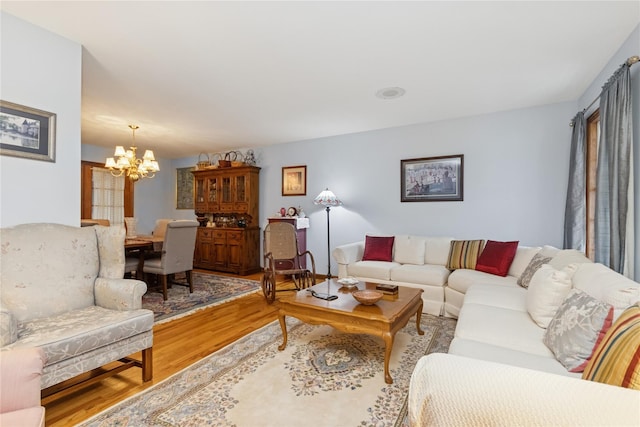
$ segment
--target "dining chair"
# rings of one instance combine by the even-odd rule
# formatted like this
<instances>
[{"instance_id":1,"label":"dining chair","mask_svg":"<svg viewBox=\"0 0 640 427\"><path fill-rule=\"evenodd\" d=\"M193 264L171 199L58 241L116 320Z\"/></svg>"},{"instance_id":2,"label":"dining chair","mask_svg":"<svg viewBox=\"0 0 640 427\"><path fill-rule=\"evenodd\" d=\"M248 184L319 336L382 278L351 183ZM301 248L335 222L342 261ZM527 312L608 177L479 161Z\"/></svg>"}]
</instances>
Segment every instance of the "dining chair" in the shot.
<instances>
[{"instance_id":1,"label":"dining chair","mask_svg":"<svg viewBox=\"0 0 640 427\"><path fill-rule=\"evenodd\" d=\"M166 231L167 225L170 222L175 220L172 219L157 219L155 225L154 229L152 232L152 236L155 238L160 238L164 239ZM145 259L161 258L161 250L154 249L153 251L149 251L144 254Z\"/></svg>"},{"instance_id":2,"label":"dining chair","mask_svg":"<svg viewBox=\"0 0 640 427\"><path fill-rule=\"evenodd\" d=\"M153 237L164 237L164 236L166 232L167 224L172 221L174 220L172 219L157 219L155 225L155 227L152 233Z\"/></svg>"},{"instance_id":3,"label":"dining chair","mask_svg":"<svg viewBox=\"0 0 640 427\"><path fill-rule=\"evenodd\" d=\"M167 223L162 252L160 258L150 259L145 259L143 270L145 274L153 274L158 276L160 283L162 287L163 299L167 301L167 288L174 284L188 286L191 294L193 291L192 272L195 246L198 222L194 220L174 220ZM174 274L180 272L184 272L186 276L186 283L178 282L174 281Z\"/></svg>"},{"instance_id":4,"label":"dining chair","mask_svg":"<svg viewBox=\"0 0 640 427\"><path fill-rule=\"evenodd\" d=\"M139 264L140 262L139 256L127 256L125 259L125 278L129 278L133 277L132 273L137 273ZM137 276L136 279L140 279Z\"/></svg>"}]
</instances>

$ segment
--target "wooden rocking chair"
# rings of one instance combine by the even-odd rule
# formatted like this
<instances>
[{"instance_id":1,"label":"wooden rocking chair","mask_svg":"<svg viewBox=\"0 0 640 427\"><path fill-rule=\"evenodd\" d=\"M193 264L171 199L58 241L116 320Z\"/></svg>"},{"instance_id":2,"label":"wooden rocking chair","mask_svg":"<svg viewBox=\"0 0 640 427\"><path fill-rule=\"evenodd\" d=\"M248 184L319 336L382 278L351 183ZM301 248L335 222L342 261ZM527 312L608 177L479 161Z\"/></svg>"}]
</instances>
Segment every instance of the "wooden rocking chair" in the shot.
<instances>
[{"instance_id":1,"label":"wooden rocking chair","mask_svg":"<svg viewBox=\"0 0 640 427\"><path fill-rule=\"evenodd\" d=\"M315 262L312 254L309 250L299 253L296 230L292 224L284 222L272 222L265 227L263 243L264 263L264 270L262 280L262 290L269 305L274 301L277 290L277 275L283 275L290 276L297 290L305 289L316 284L315 273ZM303 268L305 257L310 260L311 270Z\"/></svg>"}]
</instances>

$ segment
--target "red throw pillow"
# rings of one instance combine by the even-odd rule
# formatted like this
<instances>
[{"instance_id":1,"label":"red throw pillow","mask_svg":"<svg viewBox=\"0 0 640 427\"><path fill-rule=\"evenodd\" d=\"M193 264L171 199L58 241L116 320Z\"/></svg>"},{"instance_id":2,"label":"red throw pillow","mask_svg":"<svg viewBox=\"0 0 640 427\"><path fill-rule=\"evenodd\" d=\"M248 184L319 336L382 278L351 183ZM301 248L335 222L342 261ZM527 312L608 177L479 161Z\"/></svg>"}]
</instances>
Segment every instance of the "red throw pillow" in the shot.
<instances>
[{"instance_id":1,"label":"red throw pillow","mask_svg":"<svg viewBox=\"0 0 640 427\"><path fill-rule=\"evenodd\" d=\"M394 236L388 237L382 237L366 236L364 252L362 260L365 261L392 261L392 252L394 241Z\"/></svg>"},{"instance_id":2,"label":"red throw pillow","mask_svg":"<svg viewBox=\"0 0 640 427\"><path fill-rule=\"evenodd\" d=\"M519 241L501 242L488 240L476 264L476 270L504 277L507 273L514 258L518 247Z\"/></svg>"}]
</instances>

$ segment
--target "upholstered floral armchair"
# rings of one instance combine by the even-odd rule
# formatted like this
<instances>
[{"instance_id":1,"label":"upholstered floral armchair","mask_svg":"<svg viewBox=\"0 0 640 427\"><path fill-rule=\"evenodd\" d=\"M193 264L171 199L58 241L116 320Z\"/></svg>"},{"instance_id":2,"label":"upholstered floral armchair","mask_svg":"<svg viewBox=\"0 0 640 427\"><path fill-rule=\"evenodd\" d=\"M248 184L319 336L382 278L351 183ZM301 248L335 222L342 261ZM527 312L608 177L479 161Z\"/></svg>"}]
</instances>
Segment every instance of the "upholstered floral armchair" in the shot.
<instances>
[{"instance_id":1,"label":"upholstered floral armchair","mask_svg":"<svg viewBox=\"0 0 640 427\"><path fill-rule=\"evenodd\" d=\"M137 280L123 279L125 227L75 227L57 224L25 224L0 230L0 351L29 347L41 347L46 357L41 387L57 390L53 386L114 361L124 360L124 365L141 367L143 381L152 379L153 312L141 308L142 296L146 291L146 283ZM134 360L126 357L142 350L142 360Z\"/></svg>"},{"instance_id":2,"label":"upholstered floral armchair","mask_svg":"<svg viewBox=\"0 0 640 427\"><path fill-rule=\"evenodd\" d=\"M45 358L44 353L41 348L30 347L26 348L6 351L0 351L0 426L45 426L45 409L40 404L41 392L41 376Z\"/></svg>"}]
</instances>

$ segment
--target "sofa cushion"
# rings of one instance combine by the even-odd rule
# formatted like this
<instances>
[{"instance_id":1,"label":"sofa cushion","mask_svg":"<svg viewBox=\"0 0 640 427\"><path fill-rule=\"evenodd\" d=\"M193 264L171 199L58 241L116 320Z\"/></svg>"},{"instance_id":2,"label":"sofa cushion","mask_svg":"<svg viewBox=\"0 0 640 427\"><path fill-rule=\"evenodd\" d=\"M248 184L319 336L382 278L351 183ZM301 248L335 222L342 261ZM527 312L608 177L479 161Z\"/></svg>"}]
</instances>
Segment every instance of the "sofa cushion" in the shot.
<instances>
[{"instance_id":1,"label":"sofa cushion","mask_svg":"<svg viewBox=\"0 0 640 427\"><path fill-rule=\"evenodd\" d=\"M553 256L549 264L556 269L561 270L569 264L592 263L592 261L584 255L584 253L574 249L566 249L564 250L560 250L557 254Z\"/></svg>"},{"instance_id":2,"label":"sofa cushion","mask_svg":"<svg viewBox=\"0 0 640 427\"><path fill-rule=\"evenodd\" d=\"M550 322L544 337L544 343L553 351L557 360L571 372L582 372L590 359L596 346L602 339L612 323L613 315L613 307L577 289L572 289Z\"/></svg>"},{"instance_id":3,"label":"sofa cushion","mask_svg":"<svg viewBox=\"0 0 640 427\"><path fill-rule=\"evenodd\" d=\"M394 245L393 258L394 262L405 264L423 265L425 260L425 246L426 239L424 238L406 235L399 236L395 236Z\"/></svg>"},{"instance_id":4,"label":"sofa cushion","mask_svg":"<svg viewBox=\"0 0 640 427\"><path fill-rule=\"evenodd\" d=\"M517 251L519 241L503 242L488 240L476 263L476 270L500 276L506 276Z\"/></svg>"},{"instance_id":5,"label":"sofa cushion","mask_svg":"<svg viewBox=\"0 0 640 427\"><path fill-rule=\"evenodd\" d=\"M540 251L541 247L532 247L518 246L515 256L509 268L508 275L513 276L520 278L534 256Z\"/></svg>"},{"instance_id":6,"label":"sofa cushion","mask_svg":"<svg viewBox=\"0 0 640 427\"><path fill-rule=\"evenodd\" d=\"M379 236L368 236L367 234L365 241L365 246L362 261L385 261L390 262L393 258L392 254L394 242L394 236L385 237Z\"/></svg>"},{"instance_id":7,"label":"sofa cushion","mask_svg":"<svg viewBox=\"0 0 640 427\"><path fill-rule=\"evenodd\" d=\"M478 359L531 369L567 376L580 378L581 373L571 373L551 355L540 355L477 341L455 338L451 342L448 353Z\"/></svg>"},{"instance_id":8,"label":"sofa cushion","mask_svg":"<svg viewBox=\"0 0 640 427\"><path fill-rule=\"evenodd\" d=\"M42 348L46 356L46 367L55 363L147 331L153 327L154 318L152 310L117 311L96 306L70 311L56 316L25 322L19 325L20 333L20 340L16 345Z\"/></svg>"},{"instance_id":9,"label":"sofa cushion","mask_svg":"<svg viewBox=\"0 0 640 427\"><path fill-rule=\"evenodd\" d=\"M547 264L552 258L549 256L545 256L539 253L536 253L531 260L521 275L519 276L517 281L518 285L526 289L529 285L532 278L535 273L543 264Z\"/></svg>"},{"instance_id":10,"label":"sofa cushion","mask_svg":"<svg viewBox=\"0 0 640 427\"><path fill-rule=\"evenodd\" d=\"M446 267L451 270L464 268L465 269L475 269L478 257L484 246L485 240L453 240L450 244L450 249Z\"/></svg>"},{"instance_id":11,"label":"sofa cushion","mask_svg":"<svg viewBox=\"0 0 640 427\"><path fill-rule=\"evenodd\" d=\"M18 322L47 317L94 305L94 283L99 271L99 259L96 233L93 227L75 227L57 224L24 224L13 227L2 228L0 236L3 246L0 258L0 281L2 288L0 295L2 308L10 311L16 318Z\"/></svg>"},{"instance_id":12,"label":"sofa cushion","mask_svg":"<svg viewBox=\"0 0 640 427\"><path fill-rule=\"evenodd\" d=\"M592 358L585 368L582 378L594 381L640 390L640 308L637 303L624 311L607 332L604 338L596 348Z\"/></svg>"},{"instance_id":13,"label":"sofa cushion","mask_svg":"<svg viewBox=\"0 0 640 427\"><path fill-rule=\"evenodd\" d=\"M474 284L467 292L464 297L464 303L478 304L526 312L526 303L527 291L521 287L513 286L508 286L492 284Z\"/></svg>"},{"instance_id":14,"label":"sofa cushion","mask_svg":"<svg viewBox=\"0 0 640 427\"><path fill-rule=\"evenodd\" d=\"M393 281L413 283L417 284L442 287L447 283L447 279L450 274L450 270L441 265L420 265L404 264L391 269L390 278Z\"/></svg>"},{"instance_id":15,"label":"sofa cushion","mask_svg":"<svg viewBox=\"0 0 640 427\"><path fill-rule=\"evenodd\" d=\"M399 263L379 261L359 261L348 265L348 275L357 277L384 280L390 280L392 269L401 265Z\"/></svg>"},{"instance_id":16,"label":"sofa cushion","mask_svg":"<svg viewBox=\"0 0 640 427\"><path fill-rule=\"evenodd\" d=\"M544 330L534 323L526 311L514 310L480 304L472 304L465 302L460 312L455 331L455 338L477 341L497 346L548 357L555 359L554 355L543 342Z\"/></svg>"},{"instance_id":17,"label":"sofa cushion","mask_svg":"<svg viewBox=\"0 0 640 427\"><path fill-rule=\"evenodd\" d=\"M582 290L595 298L612 305L617 310L619 315L622 311L640 300L640 284L622 275L599 263L582 263L577 266L575 273L572 278L573 286L578 289Z\"/></svg>"},{"instance_id":18,"label":"sofa cushion","mask_svg":"<svg viewBox=\"0 0 640 427\"><path fill-rule=\"evenodd\" d=\"M545 329L571 289L572 284L571 277L573 270L568 267L562 270L557 270L547 264L543 264L534 275L528 288L527 297L527 311L536 324Z\"/></svg>"},{"instance_id":19,"label":"sofa cushion","mask_svg":"<svg viewBox=\"0 0 640 427\"><path fill-rule=\"evenodd\" d=\"M428 237L426 241L425 256L425 264L440 265L445 266L448 260L452 238L453 237Z\"/></svg>"},{"instance_id":20,"label":"sofa cushion","mask_svg":"<svg viewBox=\"0 0 640 427\"><path fill-rule=\"evenodd\" d=\"M510 276L504 277L493 275L475 270L467 269L459 269L452 272L449 277L447 286L450 288L462 293L466 293L471 286L475 284L493 284L507 286L515 286L517 278Z\"/></svg>"}]
</instances>

